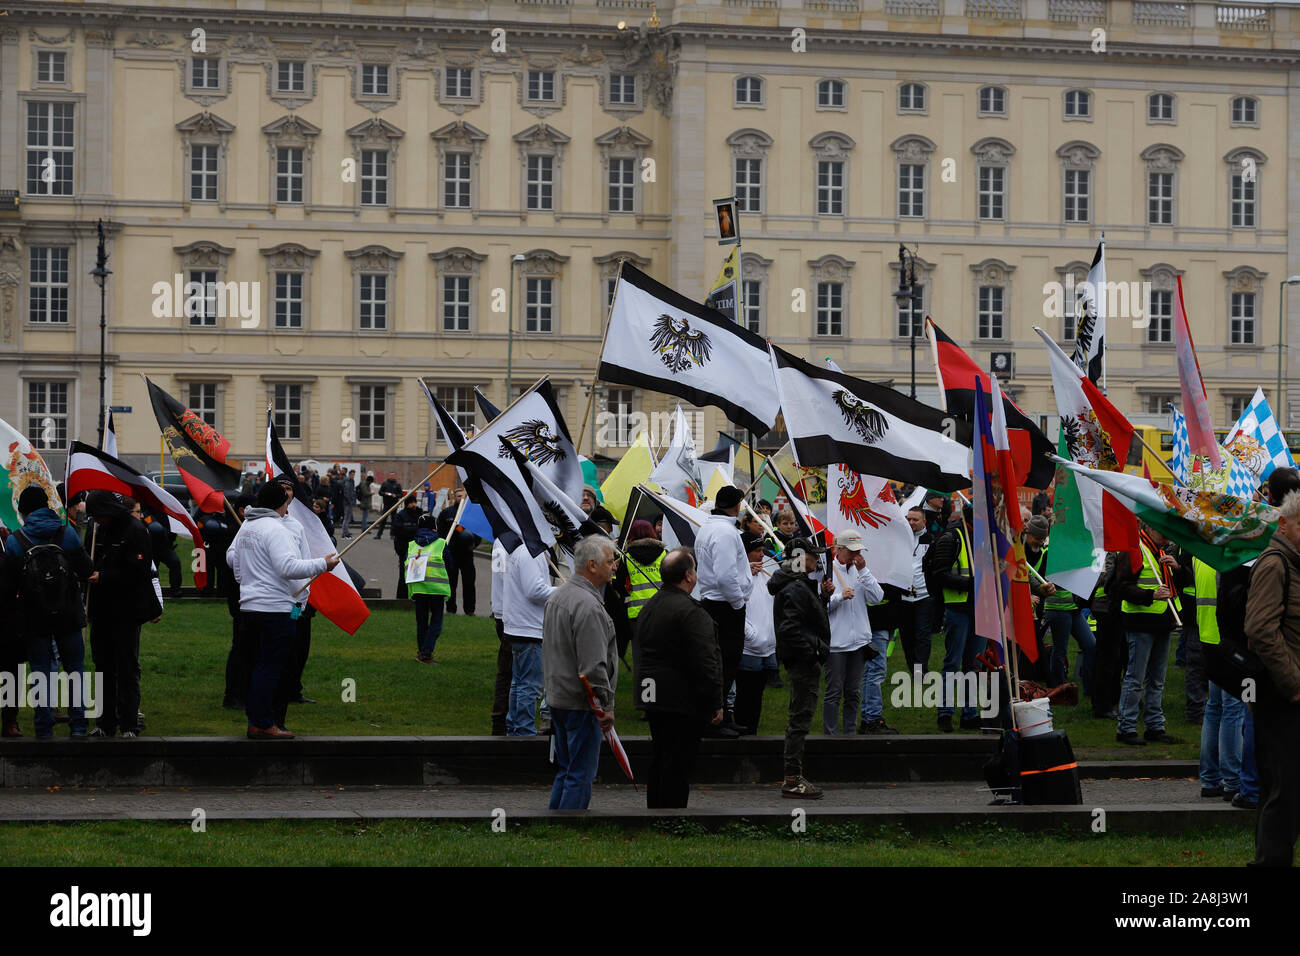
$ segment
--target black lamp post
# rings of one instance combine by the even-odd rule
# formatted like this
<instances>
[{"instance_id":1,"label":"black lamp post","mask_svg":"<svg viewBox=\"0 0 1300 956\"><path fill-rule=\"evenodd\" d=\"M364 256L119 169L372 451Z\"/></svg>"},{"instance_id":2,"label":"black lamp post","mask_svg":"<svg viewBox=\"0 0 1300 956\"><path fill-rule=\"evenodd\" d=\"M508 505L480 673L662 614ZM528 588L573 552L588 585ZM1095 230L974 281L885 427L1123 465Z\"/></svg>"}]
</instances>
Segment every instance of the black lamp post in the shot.
<instances>
[{"instance_id":1,"label":"black lamp post","mask_svg":"<svg viewBox=\"0 0 1300 956\"><path fill-rule=\"evenodd\" d=\"M99 287L101 295L100 338L99 380L99 417L98 444L102 449L104 440L106 399L105 390L106 309L105 302L107 277L113 273L107 267L107 254L103 222L101 218L97 223L98 240L96 268L90 273Z\"/></svg>"},{"instance_id":2,"label":"black lamp post","mask_svg":"<svg viewBox=\"0 0 1300 956\"><path fill-rule=\"evenodd\" d=\"M914 252L899 244L899 287L893 294L900 307L908 306L911 360L910 398L916 399L916 360L915 356L917 332L916 319L922 308L922 293L916 282L916 257Z\"/></svg>"}]
</instances>

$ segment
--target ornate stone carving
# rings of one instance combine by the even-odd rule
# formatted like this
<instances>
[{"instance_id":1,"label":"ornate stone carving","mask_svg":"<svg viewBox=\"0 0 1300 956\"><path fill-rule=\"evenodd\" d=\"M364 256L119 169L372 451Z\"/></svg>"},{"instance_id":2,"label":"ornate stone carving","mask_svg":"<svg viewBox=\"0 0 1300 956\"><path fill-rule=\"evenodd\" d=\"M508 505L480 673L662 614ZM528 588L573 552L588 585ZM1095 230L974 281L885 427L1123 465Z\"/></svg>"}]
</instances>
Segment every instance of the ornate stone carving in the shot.
<instances>
[{"instance_id":1,"label":"ornate stone carving","mask_svg":"<svg viewBox=\"0 0 1300 956\"><path fill-rule=\"evenodd\" d=\"M404 256L403 252L391 250L381 245L371 244L356 250L345 251L344 255L352 260L352 270L353 274L370 273L395 273L398 261Z\"/></svg>"},{"instance_id":2,"label":"ornate stone carving","mask_svg":"<svg viewBox=\"0 0 1300 956\"><path fill-rule=\"evenodd\" d=\"M1167 144L1156 144L1146 148L1140 155L1145 162L1147 172L1172 172L1176 171L1180 162L1185 158L1185 154L1178 148Z\"/></svg>"},{"instance_id":3,"label":"ornate stone carving","mask_svg":"<svg viewBox=\"0 0 1300 956\"><path fill-rule=\"evenodd\" d=\"M605 55L600 52L590 50L589 45L585 42L580 45L578 53L569 53L564 58L567 62L579 65L594 65L605 61Z\"/></svg>"},{"instance_id":4,"label":"ornate stone carving","mask_svg":"<svg viewBox=\"0 0 1300 956\"><path fill-rule=\"evenodd\" d=\"M1063 162L1066 168L1077 169L1093 169L1102 152L1092 144L1081 141L1070 141L1058 148L1057 154Z\"/></svg>"},{"instance_id":5,"label":"ornate stone carving","mask_svg":"<svg viewBox=\"0 0 1300 956\"><path fill-rule=\"evenodd\" d=\"M910 134L896 139L891 145L891 149L895 152L898 162L913 164L927 162L930 154L936 149L936 145L926 137L914 134Z\"/></svg>"},{"instance_id":6,"label":"ornate stone carving","mask_svg":"<svg viewBox=\"0 0 1300 956\"><path fill-rule=\"evenodd\" d=\"M570 142L571 138L545 123L538 123L520 132L513 137L518 146L521 163L525 163L527 155L541 153L555 155L557 164L562 157L564 146Z\"/></svg>"},{"instance_id":7,"label":"ornate stone carving","mask_svg":"<svg viewBox=\"0 0 1300 956\"><path fill-rule=\"evenodd\" d=\"M229 46L233 50L249 53L259 53L269 55L272 51L268 38L264 35L250 31L236 36L229 41Z\"/></svg>"},{"instance_id":8,"label":"ornate stone carving","mask_svg":"<svg viewBox=\"0 0 1300 956\"><path fill-rule=\"evenodd\" d=\"M1141 275L1154 291L1168 291L1172 292L1176 290L1176 277L1183 275L1183 271L1165 263L1157 263L1149 268L1139 270ZM1085 280L1088 269L1087 264L1077 263L1083 269L1082 278L1079 273L1075 274L1076 282Z\"/></svg>"},{"instance_id":9,"label":"ornate stone carving","mask_svg":"<svg viewBox=\"0 0 1300 956\"><path fill-rule=\"evenodd\" d=\"M430 259L434 261L440 274L478 275L479 270L479 264L485 260L487 256L475 252L465 247L458 246L429 254Z\"/></svg>"},{"instance_id":10,"label":"ornate stone carving","mask_svg":"<svg viewBox=\"0 0 1300 956\"><path fill-rule=\"evenodd\" d=\"M31 40L53 45L61 44L72 39L74 32L71 28L64 36L49 35L40 33L34 28L29 28L29 37Z\"/></svg>"},{"instance_id":11,"label":"ornate stone carving","mask_svg":"<svg viewBox=\"0 0 1300 956\"><path fill-rule=\"evenodd\" d=\"M450 148L471 148L477 156L481 149L481 145L488 137L487 133L470 124L463 121L456 121L446 125L431 133L431 138L438 142L440 151Z\"/></svg>"},{"instance_id":12,"label":"ornate stone carving","mask_svg":"<svg viewBox=\"0 0 1300 956\"><path fill-rule=\"evenodd\" d=\"M96 48L113 48L115 40L115 30L109 26L104 28L89 28L85 30L85 42L87 47Z\"/></svg>"},{"instance_id":13,"label":"ornate stone carving","mask_svg":"<svg viewBox=\"0 0 1300 956\"><path fill-rule=\"evenodd\" d=\"M207 111L202 111L176 124L176 128L184 134L194 137L220 138L224 146L227 136L235 130L235 126L221 118Z\"/></svg>"},{"instance_id":14,"label":"ornate stone carving","mask_svg":"<svg viewBox=\"0 0 1300 956\"><path fill-rule=\"evenodd\" d=\"M636 152L648 148L653 142L647 137L629 126L624 125L615 128L596 138L595 143L607 154L611 152Z\"/></svg>"},{"instance_id":15,"label":"ornate stone carving","mask_svg":"<svg viewBox=\"0 0 1300 956\"><path fill-rule=\"evenodd\" d=\"M1015 147L1006 141L995 137L987 137L980 140L972 146L972 152L976 157L979 163L985 165L1005 165L1009 163L1010 157L1016 152Z\"/></svg>"},{"instance_id":16,"label":"ornate stone carving","mask_svg":"<svg viewBox=\"0 0 1300 956\"><path fill-rule=\"evenodd\" d=\"M0 235L0 342L12 345L15 341L16 316L18 293L23 279L23 244L15 235Z\"/></svg>"},{"instance_id":17,"label":"ornate stone carving","mask_svg":"<svg viewBox=\"0 0 1300 956\"><path fill-rule=\"evenodd\" d=\"M1263 278L1267 278L1267 274L1247 265L1243 265L1231 270L1226 270L1223 274L1227 280L1229 293L1250 293L1259 294L1262 289Z\"/></svg>"},{"instance_id":18,"label":"ornate stone carving","mask_svg":"<svg viewBox=\"0 0 1300 956\"><path fill-rule=\"evenodd\" d=\"M267 268L272 271L299 271L310 272L312 265L312 260L319 255L319 251L309 249L297 243L286 242L267 249L260 250L261 254L267 259Z\"/></svg>"},{"instance_id":19,"label":"ornate stone carving","mask_svg":"<svg viewBox=\"0 0 1300 956\"><path fill-rule=\"evenodd\" d=\"M746 128L737 131L728 136L726 141L731 148L733 158L764 158L774 142L770 135L760 130L751 128Z\"/></svg>"},{"instance_id":20,"label":"ornate stone carving","mask_svg":"<svg viewBox=\"0 0 1300 956\"><path fill-rule=\"evenodd\" d=\"M402 56L409 59L430 60L437 56L438 51L431 41L426 41L425 37L419 36L413 41L409 41L399 46L398 51Z\"/></svg>"},{"instance_id":21,"label":"ornate stone carving","mask_svg":"<svg viewBox=\"0 0 1300 956\"><path fill-rule=\"evenodd\" d=\"M977 285L996 286L1003 286L1007 284L1015 267L1010 265L999 259L990 258L969 266L975 276Z\"/></svg>"},{"instance_id":22,"label":"ornate stone carving","mask_svg":"<svg viewBox=\"0 0 1300 956\"><path fill-rule=\"evenodd\" d=\"M214 242L206 240L200 240L174 249L180 257L184 268L208 268L224 269L227 258L235 252L234 248L222 246Z\"/></svg>"},{"instance_id":23,"label":"ornate stone carving","mask_svg":"<svg viewBox=\"0 0 1300 956\"><path fill-rule=\"evenodd\" d=\"M624 53L629 70L641 68L647 75L647 91L656 108L666 115L670 113L675 79L680 53L680 38L675 34L667 34L658 28L643 24L639 28L620 31L618 36L624 47Z\"/></svg>"},{"instance_id":24,"label":"ornate stone carving","mask_svg":"<svg viewBox=\"0 0 1300 956\"><path fill-rule=\"evenodd\" d=\"M813 282L833 282L842 283L846 282L855 263L835 254L828 254L816 259L807 262L812 271Z\"/></svg>"},{"instance_id":25,"label":"ornate stone carving","mask_svg":"<svg viewBox=\"0 0 1300 956\"><path fill-rule=\"evenodd\" d=\"M818 134L811 139L810 144L817 160L843 160L848 158L849 153L856 145L854 141L845 134L831 131Z\"/></svg>"},{"instance_id":26,"label":"ornate stone carving","mask_svg":"<svg viewBox=\"0 0 1300 956\"><path fill-rule=\"evenodd\" d=\"M638 269L645 270L651 265L651 259L629 251L618 251L601 256L593 257L593 261L599 266L601 279L615 279L619 273L621 261L625 260Z\"/></svg>"},{"instance_id":27,"label":"ornate stone carving","mask_svg":"<svg viewBox=\"0 0 1300 956\"><path fill-rule=\"evenodd\" d=\"M134 45L152 48L170 47L176 41L174 36L153 30L145 32L138 32L131 35L126 42L130 45Z\"/></svg>"},{"instance_id":28,"label":"ornate stone carving","mask_svg":"<svg viewBox=\"0 0 1300 956\"><path fill-rule=\"evenodd\" d=\"M540 276L555 276L560 274L562 265L570 258L547 249L534 249L525 253L525 260L520 266L520 272L525 275Z\"/></svg>"},{"instance_id":29,"label":"ornate stone carving","mask_svg":"<svg viewBox=\"0 0 1300 956\"><path fill-rule=\"evenodd\" d=\"M347 130L347 134L353 141L355 151L368 147L376 147L388 149L396 154L399 140L404 137L404 132L392 124L382 119L376 117L365 121Z\"/></svg>"},{"instance_id":30,"label":"ornate stone carving","mask_svg":"<svg viewBox=\"0 0 1300 956\"><path fill-rule=\"evenodd\" d=\"M357 49L356 45L353 41L341 39L337 34L330 39L319 41L314 48L319 52L325 54L357 53Z\"/></svg>"},{"instance_id":31,"label":"ornate stone carving","mask_svg":"<svg viewBox=\"0 0 1300 956\"><path fill-rule=\"evenodd\" d=\"M314 139L322 130L298 116L291 114L266 124L261 130L268 136L268 147L273 157L277 148L284 147L302 147L308 155L312 150Z\"/></svg>"}]
</instances>

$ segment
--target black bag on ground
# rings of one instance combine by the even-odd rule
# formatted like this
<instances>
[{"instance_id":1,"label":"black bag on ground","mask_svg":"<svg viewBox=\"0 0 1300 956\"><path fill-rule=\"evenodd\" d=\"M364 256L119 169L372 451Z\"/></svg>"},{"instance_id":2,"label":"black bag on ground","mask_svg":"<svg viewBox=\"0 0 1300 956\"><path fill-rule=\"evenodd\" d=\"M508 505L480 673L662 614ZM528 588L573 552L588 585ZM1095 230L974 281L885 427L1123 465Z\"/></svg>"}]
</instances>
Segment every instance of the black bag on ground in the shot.
<instances>
[{"instance_id":1,"label":"black bag on ground","mask_svg":"<svg viewBox=\"0 0 1300 956\"><path fill-rule=\"evenodd\" d=\"M35 543L23 530L15 532L24 548L18 575L18 589L21 617L28 632L35 634L60 632L80 627L84 623L81 613L81 593L77 578L67 554L59 543Z\"/></svg>"},{"instance_id":2,"label":"black bag on ground","mask_svg":"<svg viewBox=\"0 0 1300 956\"><path fill-rule=\"evenodd\" d=\"M1048 733L1019 738L1020 783L1022 790L1022 800L1025 805L1080 805L1082 798L1078 767L1065 730L1055 730Z\"/></svg>"},{"instance_id":3,"label":"black bag on ground","mask_svg":"<svg viewBox=\"0 0 1300 956\"><path fill-rule=\"evenodd\" d=\"M1014 791L1020 787L1019 738L1015 731L1007 731L1001 735L998 751L984 764L984 775L990 789L997 791Z\"/></svg>"}]
</instances>

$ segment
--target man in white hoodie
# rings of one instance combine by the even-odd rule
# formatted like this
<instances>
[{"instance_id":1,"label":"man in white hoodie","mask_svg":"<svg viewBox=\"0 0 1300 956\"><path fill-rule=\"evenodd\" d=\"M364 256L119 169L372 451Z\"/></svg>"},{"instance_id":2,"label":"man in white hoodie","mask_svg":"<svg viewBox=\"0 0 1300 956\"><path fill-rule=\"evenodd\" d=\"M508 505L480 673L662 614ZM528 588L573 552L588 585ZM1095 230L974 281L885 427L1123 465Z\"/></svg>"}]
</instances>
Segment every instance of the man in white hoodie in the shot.
<instances>
[{"instance_id":1,"label":"man in white hoodie","mask_svg":"<svg viewBox=\"0 0 1300 956\"><path fill-rule=\"evenodd\" d=\"M724 696L729 692L738 671L744 648L746 605L752 590L755 570L748 559L736 521L744 496L738 488L728 485L718 490L711 516L697 532L694 550L698 569L698 598L716 624L718 645L722 662ZM734 715L728 714L722 725L710 729L709 736L737 735L745 731L735 722Z\"/></svg>"},{"instance_id":2,"label":"man in white hoodie","mask_svg":"<svg viewBox=\"0 0 1300 956\"><path fill-rule=\"evenodd\" d=\"M875 658L879 652L872 647L872 631L867 606L884 598L883 590L865 563L861 533L854 529L847 529L836 533L832 576L836 589L829 598L828 609L831 630L830 655L826 673L826 688L823 706L824 732L829 735L839 734L839 704L843 697L843 733L850 736L856 730L861 704L862 674L868 658Z\"/></svg>"},{"instance_id":3,"label":"man in white hoodie","mask_svg":"<svg viewBox=\"0 0 1300 956\"><path fill-rule=\"evenodd\" d=\"M283 677L295 642L298 621L309 593L295 594L304 583L332 569L340 562L337 554L311 559L296 519L286 517L293 496L291 485L271 480L258 491L257 506L246 509L244 521L227 550L226 559L240 586L240 609L245 615L256 657L246 709L248 720L247 736L252 739L292 739L294 735L282 727L289 702Z\"/></svg>"},{"instance_id":4,"label":"man in white hoodie","mask_svg":"<svg viewBox=\"0 0 1300 956\"><path fill-rule=\"evenodd\" d=\"M547 600L556 589L551 583L546 551L532 557L525 545L520 544L508 557L503 594L503 620L504 632L512 647L513 662L507 718L507 736L535 736L538 732L536 718L537 700L542 695L544 678L542 648L544 613Z\"/></svg>"}]
</instances>

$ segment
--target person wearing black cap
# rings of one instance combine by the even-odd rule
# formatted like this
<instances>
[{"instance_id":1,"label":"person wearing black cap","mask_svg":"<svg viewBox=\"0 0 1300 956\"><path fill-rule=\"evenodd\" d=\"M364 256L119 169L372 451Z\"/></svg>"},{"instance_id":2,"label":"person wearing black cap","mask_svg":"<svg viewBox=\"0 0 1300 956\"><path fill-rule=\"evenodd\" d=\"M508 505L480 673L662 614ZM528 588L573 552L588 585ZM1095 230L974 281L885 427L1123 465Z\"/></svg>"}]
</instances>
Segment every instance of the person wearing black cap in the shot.
<instances>
[{"instance_id":1,"label":"person wearing black cap","mask_svg":"<svg viewBox=\"0 0 1300 956\"><path fill-rule=\"evenodd\" d=\"M782 556L781 566L766 585L774 598L773 611L778 656L787 669L790 692L789 715L784 748L784 780L781 796L796 799L820 799L824 792L803 777L804 740L811 729L820 688L822 668L829 659L831 633L826 601L834 590L832 578L824 579L820 588L808 575L821 567L817 556L826 552L805 538L791 539Z\"/></svg>"},{"instance_id":2,"label":"person wearing black cap","mask_svg":"<svg viewBox=\"0 0 1300 956\"><path fill-rule=\"evenodd\" d=\"M722 661L724 694L728 692L736 677L744 644L745 609L753 584L753 572L735 521L744 497L738 488L728 485L718 490L712 515L697 532L695 546L700 601L717 626L717 640ZM744 733L729 714L721 727Z\"/></svg>"},{"instance_id":3,"label":"person wearing black cap","mask_svg":"<svg viewBox=\"0 0 1300 956\"><path fill-rule=\"evenodd\" d=\"M392 516L392 539L397 561L398 573L397 578L396 597L401 600L408 599L408 591L405 579L405 571L409 544L415 539L419 520L423 513L416 496L412 493L404 499L402 508Z\"/></svg>"},{"instance_id":4,"label":"person wearing black cap","mask_svg":"<svg viewBox=\"0 0 1300 956\"><path fill-rule=\"evenodd\" d=\"M7 648L6 664L29 658L32 672L48 675L47 687L57 686L57 671L51 655L51 641L57 646L60 660L69 676L78 675L75 700L68 702L71 737L86 737L87 723L84 711L84 642L81 629L85 623L81 586L91 579L91 562L74 530L49 508L47 494L40 486L30 485L19 495L18 510L24 526L5 541L5 594L17 594L15 636L22 638L23 648ZM35 707L34 722L37 739L53 736L53 710L48 705ZM5 736L18 736L16 709L5 708Z\"/></svg>"}]
</instances>

